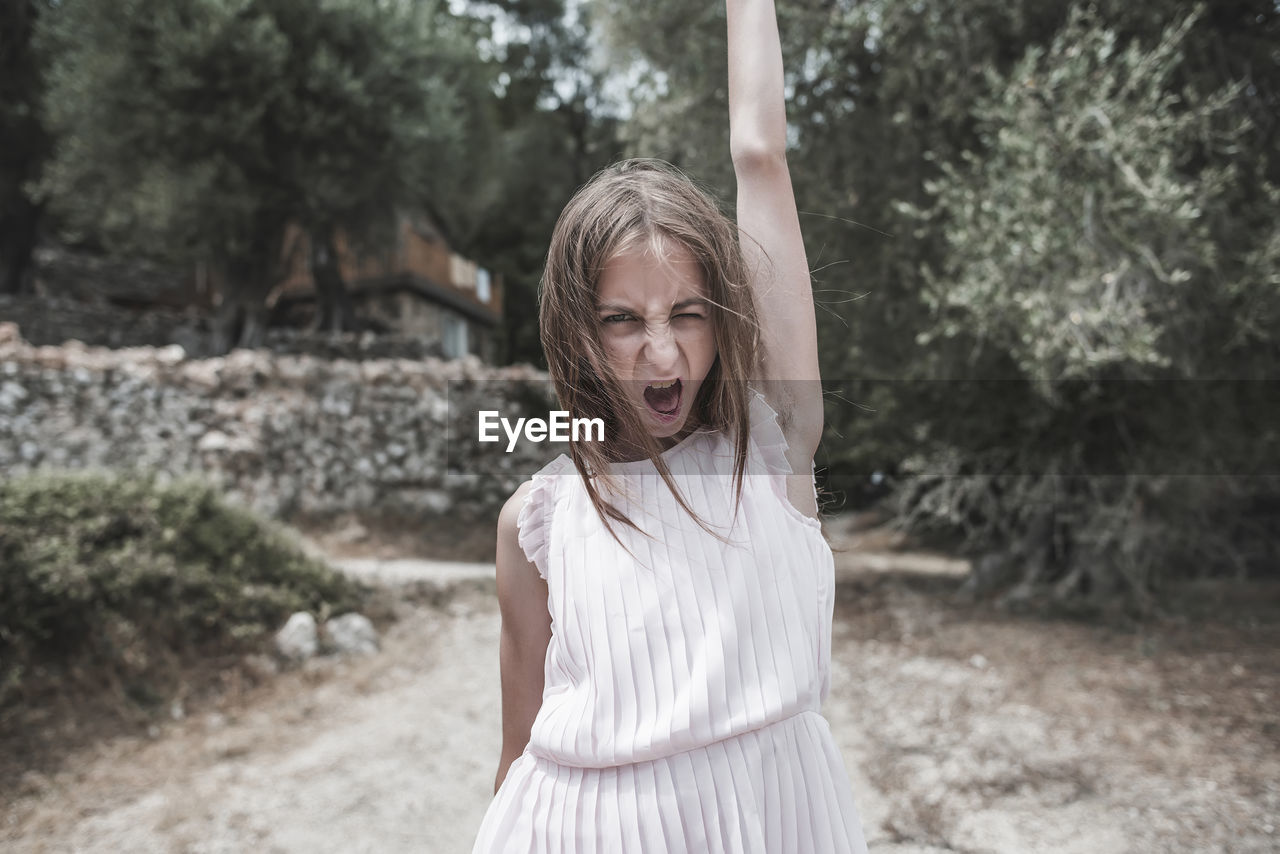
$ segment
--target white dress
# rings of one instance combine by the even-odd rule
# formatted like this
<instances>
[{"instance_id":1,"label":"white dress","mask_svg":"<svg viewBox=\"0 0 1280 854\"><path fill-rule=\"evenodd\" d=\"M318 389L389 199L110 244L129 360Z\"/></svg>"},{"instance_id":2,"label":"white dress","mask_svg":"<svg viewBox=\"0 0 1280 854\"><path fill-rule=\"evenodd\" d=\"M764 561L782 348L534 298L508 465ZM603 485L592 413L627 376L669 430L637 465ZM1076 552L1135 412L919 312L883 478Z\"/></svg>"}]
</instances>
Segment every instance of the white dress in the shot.
<instances>
[{"instance_id":1,"label":"white dress","mask_svg":"<svg viewBox=\"0 0 1280 854\"><path fill-rule=\"evenodd\" d=\"M604 528L568 455L562 455L538 473L518 520L520 544L548 583L552 636L546 655L543 699L525 752L513 762L480 827L473 854L496 852L740 852L790 854L867 851L846 770L820 706L828 695L834 576L833 557L816 521L801 514L785 497L786 445L772 408L757 394L751 404L751 442L739 513L733 525L732 442L719 432L694 433L662 455L687 502L729 545L707 533L681 509L649 459L613 465L630 495L612 500L653 539L615 523L629 555Z\"/></svg>"}]
</instances>

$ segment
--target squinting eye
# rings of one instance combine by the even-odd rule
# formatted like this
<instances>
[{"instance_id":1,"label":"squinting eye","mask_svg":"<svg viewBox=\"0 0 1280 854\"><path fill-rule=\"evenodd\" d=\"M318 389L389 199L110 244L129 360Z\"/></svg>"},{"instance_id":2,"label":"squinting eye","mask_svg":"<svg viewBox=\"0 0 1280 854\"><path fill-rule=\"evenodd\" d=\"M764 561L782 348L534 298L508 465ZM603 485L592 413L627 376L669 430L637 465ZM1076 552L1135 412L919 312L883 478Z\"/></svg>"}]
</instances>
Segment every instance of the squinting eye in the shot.
<instances>
[{"instance_id":1,"label":"squinting eye","mask_svg":"<svg viewBox=\"0 0 1280 854\"><path fill-rule=\"evenodd\" d=\"M630 316L623 314L615 314L601 318L602 322L607 324L620 323L631 320Z\"/></svg>"},{"instance_id":2,"label":"squinting eye","mask_svg":"<svg viewBox=\"0 0 1280 854\"><path fill-rule=\"evenodd\" d=\"M689 318L704 319L703 315L695 313L683 313L676 316L678 318Z\"/></svg>"}]
</instances>

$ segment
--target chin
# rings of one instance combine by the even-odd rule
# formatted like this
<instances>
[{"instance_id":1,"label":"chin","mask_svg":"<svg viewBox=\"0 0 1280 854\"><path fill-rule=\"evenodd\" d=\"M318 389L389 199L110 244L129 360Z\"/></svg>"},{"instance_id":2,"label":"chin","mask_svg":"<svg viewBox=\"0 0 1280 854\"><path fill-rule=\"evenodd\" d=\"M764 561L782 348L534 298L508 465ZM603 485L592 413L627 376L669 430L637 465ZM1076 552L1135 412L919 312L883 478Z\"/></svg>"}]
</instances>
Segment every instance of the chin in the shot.
<instances>
[{"instance_id":1,"label":"chin","mask_svg":"<svg viewBox=\"0 0 1280 854\"><path fill-rule=\"evenodd\" d=\"M675 437L683 430L688 419L686 418L676 424L664 425L650 425L649 434L653 437L659 439L666 439Z\"/></svg>"}]
</instances>

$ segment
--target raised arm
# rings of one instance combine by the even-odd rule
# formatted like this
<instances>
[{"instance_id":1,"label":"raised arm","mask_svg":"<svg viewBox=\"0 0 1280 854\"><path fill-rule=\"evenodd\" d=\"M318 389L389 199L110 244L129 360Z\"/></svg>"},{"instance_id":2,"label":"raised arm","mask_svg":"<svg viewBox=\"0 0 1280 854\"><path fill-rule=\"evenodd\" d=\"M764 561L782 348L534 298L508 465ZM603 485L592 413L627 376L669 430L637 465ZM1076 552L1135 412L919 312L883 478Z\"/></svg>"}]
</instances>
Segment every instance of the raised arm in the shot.
<instances>
[{"instance_id":1,"label":"raised arm","mask_svg":"<svg viewBox=\"0 0 1280 854\"><path fill-rule=\"evenodd\" d=\"M789 444L792 470L807 476L824 427L815 314L809 273L786 156L786 125L782 56L773 0L727 0L730 139L737 184L737 215L742 247L759 309L763 350L760 361L765 395L777 413Z\"/></svg>"}]
</instances>

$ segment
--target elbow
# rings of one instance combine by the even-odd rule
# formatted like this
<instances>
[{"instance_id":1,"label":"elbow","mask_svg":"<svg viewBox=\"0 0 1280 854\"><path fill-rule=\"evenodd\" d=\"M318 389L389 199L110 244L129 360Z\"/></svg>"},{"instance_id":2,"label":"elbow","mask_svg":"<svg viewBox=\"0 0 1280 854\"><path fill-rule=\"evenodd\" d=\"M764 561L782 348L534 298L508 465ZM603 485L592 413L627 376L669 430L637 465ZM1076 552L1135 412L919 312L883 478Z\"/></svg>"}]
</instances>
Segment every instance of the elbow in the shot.
<instances>
[{"instance_id":1,"label":"elbow","mask_svg":"<svg viewBox=\"0 0 1280 854\"><path fill-rule=\"evenodd\" d=\"M772 143L764 139L753 138L731 140L731 157L737 174L752 173L763 173L787 169L785 143Z\"/></svg>"}]
</instances>

